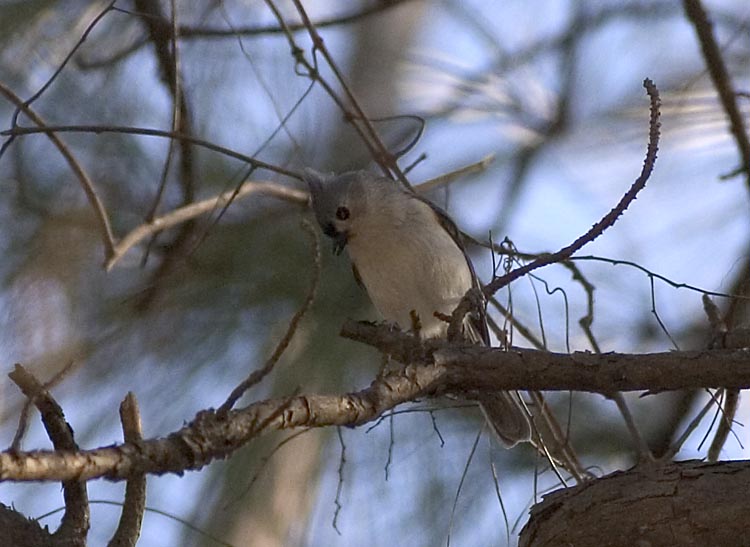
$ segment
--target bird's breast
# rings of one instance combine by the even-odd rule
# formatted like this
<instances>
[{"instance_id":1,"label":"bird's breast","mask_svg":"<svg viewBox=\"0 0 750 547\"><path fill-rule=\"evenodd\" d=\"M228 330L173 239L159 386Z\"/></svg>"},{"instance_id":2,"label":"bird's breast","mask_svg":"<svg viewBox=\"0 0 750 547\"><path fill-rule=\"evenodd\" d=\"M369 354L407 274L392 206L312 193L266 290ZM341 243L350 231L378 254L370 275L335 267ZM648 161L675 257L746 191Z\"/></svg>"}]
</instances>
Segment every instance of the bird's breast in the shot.
<instances>
[{"instance_id":1,"label":"bird's breast","mask_svg":"<svg viewBox=\"0 0 750 547\"><path fill-rule=\"evenodd\" d=\"M361 233L349 241L348 252L373 303L385 320L396 322L403 330L412 328L411 310L419 315L423 337L444 336L448 324L434 316L435 312L449 315L472 284L472 276L464 254L448 233L441 229L426 231L402 228L380 230L364 239Z\"/></svg>"}]
</instances>

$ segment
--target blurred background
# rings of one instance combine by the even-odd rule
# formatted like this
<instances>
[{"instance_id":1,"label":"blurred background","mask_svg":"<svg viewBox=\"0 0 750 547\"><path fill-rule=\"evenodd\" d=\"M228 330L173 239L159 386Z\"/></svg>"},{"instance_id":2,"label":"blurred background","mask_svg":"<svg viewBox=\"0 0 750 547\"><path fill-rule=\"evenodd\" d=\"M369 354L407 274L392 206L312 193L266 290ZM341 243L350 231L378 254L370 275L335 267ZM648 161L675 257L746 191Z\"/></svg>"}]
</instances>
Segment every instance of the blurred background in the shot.
<instances>
[{"instance_id":1,"label":"blurred background","mask_svg":"<svg viewBox=\"0 0 750 547\"><path fill-rule=\"evenodd\" d=\"M399 163L415 184L493 156L487 167L434 190L428 197L448 211L463 230L480 240L510 238L522 253L549 252L569 244L612 208L640 172L647 144L649 103L641 82L649 76L662 91L662 133L658 163L646 188L618 222L574 260L583 282L563 266L547 267L496 295L529 334L507 325L514 345L561 351L588 350L639 352L703 348L711 337L698 290L737 293L748 276L750 211L747 180L730 174L741 163L693 30L678 2L400 0L335 2L320 0L303 3L348 84L390 148L402 148L426 120L424 136ZM236 384L266 361L308 291L312 274L310 238L300 226L309 213L301 204L256 194L141 242L107 273L98 225L78 181L47 136L38 134L16 137L0 158L0 282L0 361L5 372L20 361L44 381L70 367L53 391L83 448L121 442L117 405L129 390L139 397L146 438L176 430L200 409L219 406ZM297 73L289 42L266 3L254 1L115 2L32 0L0 1L0 81L25 100L44 87L72 50L73 58L30 106L50 125L129 126L179 131L289 170L375 168L363 144L322 86ZM441 409L439 402L425 401L409 409L435 410L397 413L372 427L308 431L271 453L290 433L271 434L197 473L149 478L147 505L183 520L147 511L140 546L338 546L513 545L531 504L558 481L530 446L505 451L484 434L469 460L482 420L476 408ZM167 138L87 131L59 134L92 179L120 238L150 217L236 187L247 178L302 190L301 182L201 147L172 145ZM293 392L345 393L367 387L381 365L377 351L337 337L344 319L376 319L365 294L355 283L346 258L332 256L325 240L319 294L273 374L243 398L240 404ZM585 466L597 476L635 463L631 440L613 403L598 395L555 394L550 397ZM647 443L657 452L665 451L709 397L704 392L627 397ZM744 0L705 1L736 91L750 92L750 4ZM1 484L0 500L29 516L40 516L63 506L59 484ZM24 398L8 379L0 381L1 443L9 446ZM120 515L117 505L93 504L90 545L105 545ZM745 459L747 407L741 404L735 429L721 457ZM676 457L704 457L711 414ZM121 502L125 484L89 483L91 500ZM50 447L37 416L33 413L23 449ZM492 255L479 247L471 253L482 280L492 279ZM169 46L154 37L178 28L176 67ZM12 127L13 104L0 100L0 130ZM274 3L290 24L301 20L292 2ZM290 31L311 62L309 35L304 29ZM342 88L319 53L320 72L339 94ZM57 513L42 520L54 530L60 518ZM497 476L507 522L496 493L493 470ZM737 98L747 121L750 99Z\"/></svg>"}]
</instances>

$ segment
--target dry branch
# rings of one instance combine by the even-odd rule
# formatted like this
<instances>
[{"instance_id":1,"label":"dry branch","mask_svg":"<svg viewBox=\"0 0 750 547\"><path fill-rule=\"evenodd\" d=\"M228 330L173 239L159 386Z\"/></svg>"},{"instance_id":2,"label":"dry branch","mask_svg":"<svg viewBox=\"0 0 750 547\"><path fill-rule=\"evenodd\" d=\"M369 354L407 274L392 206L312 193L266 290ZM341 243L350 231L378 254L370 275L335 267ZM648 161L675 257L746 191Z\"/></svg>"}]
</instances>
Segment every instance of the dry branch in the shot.
<instances>
[{"instance_id":1,"label":"dry branch","mask_svg":"<svg viewBox=\"0 0 750 547\"><path fill-rule=\"evenodd\" d=\"M90 450L0 452L0 480L30 481L104 478L121 481L139 473L177 473L199 469L216 459L224 458L251 440L269 432L300 427L355 426L377 419L385 411L422 397L451 393L471 399L481 392L508 390L577 390L604 393L613 391L646 390L654 391L706 387L750 388L750 349L671 352L637 355L609 353L599 355L587 353L562 354L531 350L505 350L472 346L460 347L437 341L425 345L407 334L368 324L348 323L344 335L376 345L397 360L411 364L402 370L377 379L367 389L343 395L324 395L312 394L260 401L229 413L222 419L212 410L203 411L188 425L166 437Z\"/></svg>"},{"instance_id":2,"label":"dry branch","mask_svg":"<svg viewBox=\"0 0 750 547\"><path fill-rule=\"evenodd\" d=\"M643 83L650 101L649 137L646 154L640 174L614 207L585 233L568 245L553 253L541 255L531 262L495 278L483 288L484 295L489 298L502 288L533 271L542 267L570 259L572 255L597 238L613 225L635 199L640 191L644 188L653 170L657 158L660 130L661 101L658 88L650 79L646 78ZM448 339L455 339L460 330L463 319L472 308L472 299L470 290L463 298L458 306L452 313L448 333Z\"/></svg>"},{"instance_id":3,"label":"dry branch","mask_svg":"<svg viewBox=\"0 0 750 547\"><path fill-rule=\"evenodd\" d=\"M16 366L9 376L29 399L33 402L41 414L44 427L56 451L74 451L78 449L74 439L72 429L66 421L62 409L40 382L20 365ZM72 547L85 544L85 539L90 526L90 516L87 491L85 482L74 476L63 479L63 492L65 503L65 511L59 528L53 535L54 539L63 543L67 542Z\"/></svg>"},{"instance_id":4,"label":"dry branch","mask_svg":"<svg viewBox=\"0 0 750 547\"><path fill-rule=\"evenodd\" d=\"M723 107L729 121L730 131L735 140L741 160L741 170L745 175L747 185L750 187L750 142L743 118L736 100L737 93L734 88L724 60L724 55L714 36L712 24L700 0L683 0L684 10L690 22L694 26L709 73L720 98Z\"/></svg>"},{"instance_id":5,"label":"dry branch","mask_svg":"<svg viewBox=\"0 0 750 547\"><path fill-rule=\"evenodd\" d=\"M0 93L4 96L38 126L39 131L45 133L63 156L79 182L92 208L100 228L101 236L107 258L112 255L114 247L114 239L109 218L101 199L95 188L94 184L68 147L56 134L52 129L47 126L43 119L39 116L18 97L11 89L0 82Z\"/></svg>"},{"instance_id":6,"label":"dry branch","mask_svg":"<svg viewBox=\"0 0 750 547\"><path fill-rule=\"evenodd\" d=\"M124 503L118 527L111 540L108 547L135 547L140 534L146 501L146 476L142 474L137 474L127 480ZM142 441L142 428L139 407L135 395L130 391L120 405L120 414L125 442L136 443Z\"/></svg>"},{"instance_id":7,"label":"dry branch","mask_svg":"<svg viewBox=\"0 0 750 547\"><path fill-rule=\"evenodd\" d=\"M125 236L116 244L111 258L106 262L105 267L107 271L111 270L128 251L147 237L163 230L180 224L204 214L219 210L231 201L236 201L252 194L261 194L297 203L303 204L307 202L308 196L307 192L287 187L277 183L264 181L247 181L237 189L227 191L217 196L183 206L143 224L138 226Z\"/></svg>"}]
</instances>

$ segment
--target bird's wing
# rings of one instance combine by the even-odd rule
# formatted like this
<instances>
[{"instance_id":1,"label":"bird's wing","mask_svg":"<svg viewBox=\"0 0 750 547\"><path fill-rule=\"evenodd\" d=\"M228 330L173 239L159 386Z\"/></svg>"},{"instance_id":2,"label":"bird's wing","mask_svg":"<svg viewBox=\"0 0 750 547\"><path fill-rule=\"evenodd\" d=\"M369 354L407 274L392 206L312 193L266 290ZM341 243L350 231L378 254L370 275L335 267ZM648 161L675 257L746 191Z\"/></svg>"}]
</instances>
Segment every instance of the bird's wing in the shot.
<instances>
[{"instance_id":1,"label":"bird's wing","mask_svg":"<svg viewBox=\"0 0 750 547\"><path fill-rule=\"evenodd\" d=\"M472 263L463 244L463 236L454 222L446 212L422 196L412 193L413 197L428 205L437 217L439 223L446 231L463 254L471 274L473 288L477 289L478 301L471 312L464 318L464 333L471 342L490 346L490 340L486 314L486 299Z\"/></svg>"}]
</instances>

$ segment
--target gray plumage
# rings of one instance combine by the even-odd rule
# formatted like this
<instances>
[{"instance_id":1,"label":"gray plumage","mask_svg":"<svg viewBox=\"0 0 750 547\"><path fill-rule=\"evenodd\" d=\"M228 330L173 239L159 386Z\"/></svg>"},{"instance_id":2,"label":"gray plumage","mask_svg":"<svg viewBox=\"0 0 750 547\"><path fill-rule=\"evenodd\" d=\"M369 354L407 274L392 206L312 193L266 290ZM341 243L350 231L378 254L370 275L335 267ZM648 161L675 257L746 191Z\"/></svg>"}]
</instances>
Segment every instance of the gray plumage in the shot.
<instances>
[{"instance_id":1,"label":"gray plumage","mask_svg":"<svg viewBox=\"0 0 750 547\"><path fill-rule=\"evenodd\" d=\"M311 193L313 210L324 233L333 239L336 254L346 248L356 272L375 307L386 320L397 323L403 330L412 328L411 310L415 311L420 319L422 337L446 337L448 324L435 316L435 312L450 315L468 290L479 285L471 263L461 244L458 231L451 219L440 209L391 180L363 171L345 173L337 176L327 176L310 169L305 169L305 178ZM529 422L516 391L481 395L480 405L494 432L507 447L530 439ZM477 343L490 344L482 306L467 316L464 325L465 337Z\"/></svg>"}]
</instances>

